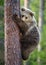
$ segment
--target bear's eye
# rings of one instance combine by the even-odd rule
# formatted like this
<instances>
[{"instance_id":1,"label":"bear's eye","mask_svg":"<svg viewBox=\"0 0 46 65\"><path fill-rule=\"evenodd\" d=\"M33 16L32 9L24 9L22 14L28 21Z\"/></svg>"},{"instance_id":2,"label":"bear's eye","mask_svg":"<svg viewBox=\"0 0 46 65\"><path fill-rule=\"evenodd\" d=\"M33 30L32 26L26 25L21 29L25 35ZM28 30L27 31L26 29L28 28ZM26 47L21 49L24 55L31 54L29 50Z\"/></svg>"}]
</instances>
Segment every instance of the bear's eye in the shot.
<instances>
[{"instance_id":1,"label":"bear's eye","mask_svg":"<svg viewBox=\"0 0 46 65\"><path fill-rule=\"evenodd\" d=\"M28 18L27 16L26 19Z\"/></svg>"},{"instance_id":2,"label":"bear's eye","mask_svg":"<svg viewBox=\"0 0 46 65\"><path fill-rule=\"evenodd\" d=\"M20 10L25 11L25 9L23 8Z\"/></svg>"},{"instance_id":3,"label":"bear's eye","mask_svg":"<svg viewBox=\"0 0 46 65\"><path fill-rule=\"evenodd\" d=\"M24 17L24 15L21 16Z\"/></svg>"}]
</instances>

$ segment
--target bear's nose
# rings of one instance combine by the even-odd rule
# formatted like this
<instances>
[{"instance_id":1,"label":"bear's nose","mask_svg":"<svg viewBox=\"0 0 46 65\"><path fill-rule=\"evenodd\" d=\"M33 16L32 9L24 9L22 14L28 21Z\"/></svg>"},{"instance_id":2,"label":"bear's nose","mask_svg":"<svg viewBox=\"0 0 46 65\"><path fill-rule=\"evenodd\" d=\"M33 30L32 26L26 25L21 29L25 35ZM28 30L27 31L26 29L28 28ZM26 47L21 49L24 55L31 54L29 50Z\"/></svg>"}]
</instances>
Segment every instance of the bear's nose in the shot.
<instances>
[{"instance_id":1,"label":"bear's nose","mask_svg":"<svg viewBox=\"0 0 46 65\"><path fill-rule=\"evenodd\" d=\"M25 17L26 19L28 18L26 17Z\"/></svg>"}]
</instances>

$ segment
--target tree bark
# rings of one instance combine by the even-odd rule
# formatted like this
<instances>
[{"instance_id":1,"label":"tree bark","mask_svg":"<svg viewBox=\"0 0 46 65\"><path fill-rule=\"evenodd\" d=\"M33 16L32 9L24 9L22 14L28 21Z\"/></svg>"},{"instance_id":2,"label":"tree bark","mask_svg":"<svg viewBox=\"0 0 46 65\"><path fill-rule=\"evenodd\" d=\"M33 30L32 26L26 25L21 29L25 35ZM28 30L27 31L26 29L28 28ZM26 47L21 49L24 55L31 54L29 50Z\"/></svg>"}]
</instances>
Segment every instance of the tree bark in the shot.
<instances>
[{"instance_id":1,"label":"tree bark","mask_svg":"<svg viewBox=\"0 0 46 65\"><path fill-rule=\"evenodd\" d=\"M30 4L30 0L24 0L24 7L29 8L31 7L29 6Z\"/></svg>"},{"instance_id":2,"label":"tree bark","mask_svg":"<svg viewBox=\"0 0 46 65\"><path fill-rule=\"evenodd\" d=\"M44 8L44 0L40 0L39 12L39 21L38 25L40 32L41 33L42 31L43 22L43 18ZM42 51L41 50L41 44L39 42L38 47L38 52ZM40 56L38 56L37 62L38 60L38 65L40 65ZM40 34L40 35L41 35L41 34Z\"/></svg>"},{"instance_id":3,"label":"tree bark","mask_svg":"<svg viewBox=\"0 0 46 65\"><path fill-rule=\"evenodd\" d=\"M39 23L38 24L40 32L42 32L42 28L43 20L44 8L44 0L40 0L39 12Z\"/></svg>"},{"instance_id":4,"label":"tree bark","mask_svg":"<svg viewBox=\"0 0 46 65\"><path fill-rule=\"evenodd\" d=\"M15 22L12 20L12 17L14 13L17 13L19 17L19 0L18 1L16 4L16 2L17 0L5 0L4 6L5 4L4 13L5 25L4 23L5 27L5 45L4 43L5 49L5 65L22 65L21 51L20 38L19 33L19 29ZM17 6L18 11L15 9Z\"/></svg>"}]
</instances>

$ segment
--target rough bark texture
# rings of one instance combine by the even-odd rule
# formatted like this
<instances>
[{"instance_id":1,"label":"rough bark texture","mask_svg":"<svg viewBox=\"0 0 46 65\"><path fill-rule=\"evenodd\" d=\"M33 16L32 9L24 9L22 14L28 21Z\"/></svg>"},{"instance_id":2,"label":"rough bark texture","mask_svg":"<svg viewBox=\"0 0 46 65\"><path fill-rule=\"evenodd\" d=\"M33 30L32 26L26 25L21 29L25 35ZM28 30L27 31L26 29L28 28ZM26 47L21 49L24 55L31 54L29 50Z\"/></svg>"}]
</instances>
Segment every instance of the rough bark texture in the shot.
<instances>
[{"instance_id":1,"label":"rough bark texture","mask_svg":"<svg viewBox=\"0 0 46 65\"><path fill-rule=\"evenodd\" d=\"M5 45L4 43L5 47L5 65L22 65L21 53L21 49L19 48L21 48L20 43L19 39L20 40L19 34L19 30L17 26L12 19L13 13L14 15L14 10L13 10L16 6L17 5L17 7L19 7L16 2L18 0L5 0L5 5L4 3L5 7L5 10L4 8L5 12L4 14L5 16ZM19 13L15 10L17 13L17 14ZM19 5L19 2L18 3ZM13 3L14 3L14 4L13 5ZM18 8L18 9L19 9L20 8ZM16 4L15 4L15 3L16 3Z\"/></svg>"}]
</instances>

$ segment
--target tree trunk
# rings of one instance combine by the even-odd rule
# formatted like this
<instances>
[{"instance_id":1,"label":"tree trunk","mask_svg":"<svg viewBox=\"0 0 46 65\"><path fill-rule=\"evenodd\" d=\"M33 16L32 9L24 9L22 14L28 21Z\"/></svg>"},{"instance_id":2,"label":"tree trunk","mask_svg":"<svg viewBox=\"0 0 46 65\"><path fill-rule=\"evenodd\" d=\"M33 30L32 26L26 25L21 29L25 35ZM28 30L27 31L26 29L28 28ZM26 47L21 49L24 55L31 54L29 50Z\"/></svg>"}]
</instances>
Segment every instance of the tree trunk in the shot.
<instances>
[{"instance_id":1,"label":"tree trunk","mask_svg":"<svg viewBox=\"0 0 46 65\"><path fill-rule=\"evenodd\" d=\"M42 28L43 22L43 15L44 11L43 13L44 9L44 0L40 0L40 4L39 11L39 21L38 25L40 32L42 32ZM38 47L38 52L42 51L41 50L41 46L39 42ZM39 55L37 61L38 59L38 65L40 65L40 58Z\"/></svg>"},{"instance_id":2,"label":"tree trunk","mask_svg":"<svg viewBox=\"0 0 46 65\"><path fill-rule=\"evenodd\" d=\"M30 0L24 0L24 7L29 8L31 7L29 6L30 4Z\"/></svg>"},{"instance_id":3,"label":"tree trunk","mask_svg":"<svg viewBox=\"0 0 46 65\"><path fill-rule=\"evenodd\" d=\"M5 27L5 45L4 43L5 47L5 65L22 65L21 51L21 47L20 43L19 39L20 41L19 30L19 29L17 25L16 26L16 22L15 24L14 21L12 19L13 14L16 13L17 13L19 17L19 4L19 0L18 1L17 3L17 0L5 0L5 5L4 3L5 7L4 11L5 10L4 16L5 14L4 18L5 16L5 25L4 23ZM16 6L17 8L18 10L16 10Z\"/></svg>"},{"instance_id":4,"label":"tree trunk","mask_svg":"<svg viewBox=\"0 0 46 65\"><path fill-rule=\"evenodd\" d=\"M42 32L42 29L43 19L44 7L44 0L40 0L40 5L39 9L40 7L39 12L39 23L38 24L40 32Z\"/></svg>"}]
</instances>

